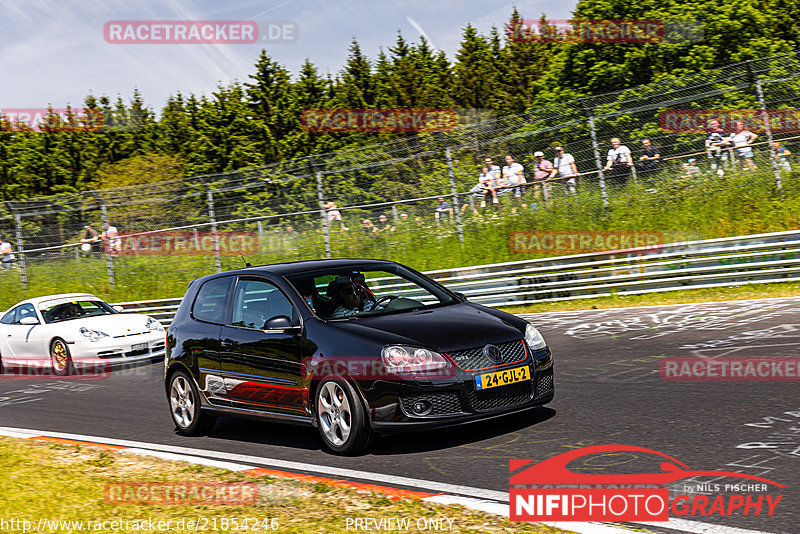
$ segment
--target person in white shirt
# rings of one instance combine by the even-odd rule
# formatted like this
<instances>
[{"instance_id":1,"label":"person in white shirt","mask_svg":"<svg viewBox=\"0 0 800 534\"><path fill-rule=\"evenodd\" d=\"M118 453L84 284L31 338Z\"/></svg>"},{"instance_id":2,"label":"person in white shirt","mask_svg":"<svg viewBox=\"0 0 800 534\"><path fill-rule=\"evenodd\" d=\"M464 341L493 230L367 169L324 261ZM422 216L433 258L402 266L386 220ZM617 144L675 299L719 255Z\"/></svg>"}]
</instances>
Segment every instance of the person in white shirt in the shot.
<instances>
[{"instance_id":1,"label":"person in white shirt","mask_svg":"<svg viewBox=\"0 0 800 534\"><path fill-rule=\"evenodd\" d=\"M574 158L570 153L566 153L563 147L559 146L554 148L556 155L553 162L554 167L550 177L552 179L559 175L562 181L569 194L573 195L577 195L577 176L579 175Z\"/></svg>"},{"instance_id":2,"label":"person in white shirt","mask_svg":"<svg viewBox=\"0 0 800 534\"><path fill-rule=\"evenodd\" d=\"M15 256L13 253L12 245L0 238L0 254L2 265L5 270L10 270L12 267L15 260Z\"/></svg>"},{"instance_id":3,"label":"person in white shirt","mask_svg":"<svg viewBox=\"0 0 800 534\"><path fill-rule=\"evenodd\" d=\"M521 164L517 163L511 155L505 155L506 164L503 168L502 175L508 187L513 187L515 203L520 205L524 209L528 206L522 200L522 196L524 192L524 184L526 184L526 180L524 176L524 168ZM517 213L517 206L512 207L512 213Z\"/></svg>"},{"instance_id":4,"label":"person in white shirt","mask_svg":"<svg viewBox=\"0 0 800 534\"><path fill-rule=\"evenodd\" d=\"M609 182L614 185L625 185L630 174L630 169L633 163L630 149L626 146L621 144L620 138L611 138L612 148L608 151L607 162L602 171L612 170Z\"/></svg>"},{"instance_id":5,"label":"person in white shirt","mask_svg":"<svg viewBox=\"0 0 800 534\"><path fill-rule=\"evenodd\" d=\"M744 124L741 120L734 123L734 133L730 135L729 139L734 148L740 170L744 170L745 164L749 170L756 170L757 168L754 163L753 156L752 144L758 136L754 133L744 129Z\"/></svg>"},{"instance_id":6,"label":"person in white shirt","mask_svg":"<svg viewBox=\"0 0 800 534\"><path fill-rule=\"evenodd\" d=\"M108 249L109 253L113 254L117 254L122 252L122 241L119 235L118 229L114 226L109 223L106 223L106 231L100 236L106 239Z\"/></svg>"}]
</instances>

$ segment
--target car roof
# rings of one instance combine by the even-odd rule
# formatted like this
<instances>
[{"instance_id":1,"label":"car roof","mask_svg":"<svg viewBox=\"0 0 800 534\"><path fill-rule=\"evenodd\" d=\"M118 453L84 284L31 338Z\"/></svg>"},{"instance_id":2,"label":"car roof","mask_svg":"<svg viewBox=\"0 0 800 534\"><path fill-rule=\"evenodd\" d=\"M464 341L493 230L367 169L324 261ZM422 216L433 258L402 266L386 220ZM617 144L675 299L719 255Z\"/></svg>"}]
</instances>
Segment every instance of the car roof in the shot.
<instances>
[{"instance_id":1,"label":"car roof","mask_svg":"<svg viewBox=\"0 0 800 534\"><path fill-rule=\"evenodd\" d=\"M37 309L39 304L50 301L55 301L67 299L89 298L99 300L103 300L93 294L85 293L64 293L62 294L57 294L35 297L21 301L8 308L9 310L23 304L33 304Z\"/></svg>"},{"instance_id":2,"label":"car roof","mask_svg":"<svg viewBox=\"0 0 800 534\"><path fill-rule=\"evenodd\" d=\"M364 259L349 259L327 259L307 260L270 264L232 270L217 274L244 274L256 272L261 272L284 276L327 269L350 268L361 266L381 266L396 265L396 263L388 260Z\"/></svg>"}]
</instances>

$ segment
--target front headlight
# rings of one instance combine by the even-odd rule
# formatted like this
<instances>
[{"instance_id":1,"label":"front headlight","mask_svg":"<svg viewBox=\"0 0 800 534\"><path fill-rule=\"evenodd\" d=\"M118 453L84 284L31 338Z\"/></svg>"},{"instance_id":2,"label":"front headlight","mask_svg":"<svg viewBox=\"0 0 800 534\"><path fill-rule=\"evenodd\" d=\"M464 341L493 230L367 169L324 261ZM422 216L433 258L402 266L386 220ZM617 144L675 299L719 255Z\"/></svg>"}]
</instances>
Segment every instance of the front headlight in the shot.
<instances>
[{"instance_id":1,"label":"front headlight","mask_svg":"<svg viewBox=\"0 0 800 534\"><path fill-rule=\"evenodd\" d=\"M440 354L423 348L397 345L384 347L381 354L383 362L388 372L410 372L434 370L443 368L448 365L447 360Z\"/></svg>"},{"instance_id":2,"label":"front headlight","mask_svg":"<svg viewBox=\"0 0 800 534\"><path fill-rule=\"evenodd\" d=\"M540 332L536 329L534 325L528 324L526 327L525 336L524 338L530 349L535 351L540 350L546 347L546 343L543 337Z\"/></svg>"},{"instance_id":3,"label":"front headlight","mask_svg":"<svg viewBox=\"0 0 800 534\"><path fill-rule=\"evenodd\" d=\"M157 320L149 316L146 323L146 327L151 331L164 331L163 325Z\"/></svg>"},{"instance_id":4,"label":"front headlight","mask_svg":"<svg viewBox=\"0 0 800 534\"><path fill-rule=\"evenodd\" d=\"M108 337L108 334L100 331L89 329L85 327L81 327L79 330L80 334L91 342L95 342L105 337Z\"/></svg>"}]
</instances>

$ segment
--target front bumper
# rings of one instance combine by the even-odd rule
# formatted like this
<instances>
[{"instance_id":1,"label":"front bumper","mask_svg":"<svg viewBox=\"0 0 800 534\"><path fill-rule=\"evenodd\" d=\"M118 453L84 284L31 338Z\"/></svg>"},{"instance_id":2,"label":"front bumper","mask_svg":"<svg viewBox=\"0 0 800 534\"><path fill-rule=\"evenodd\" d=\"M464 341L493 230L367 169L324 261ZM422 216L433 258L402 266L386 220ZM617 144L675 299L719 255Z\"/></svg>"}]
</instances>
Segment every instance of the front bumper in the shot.
<instances>
[{"instance_id":1,"label":"front bumper","mask_svg":"<svg viewBox=\"0 0 800 534\"><path fill-rule=\"evenodd\" d=\"M486 371L457 373L451 380L386 381L362 385L362 392L366 401L371 425L376 432L383 434L413 430L422 430L484 420L526 410L550 402L554 397L553 359L548 348L534 354L526 360L525 365L529 365L532 371L530 380L478 391L473 377ZM413 404L420 401L427 402L431 409L423 415L413 413ZM519 363L495 368L489 371L497 371L517 367Z\"/></svg>"}]
</instances>

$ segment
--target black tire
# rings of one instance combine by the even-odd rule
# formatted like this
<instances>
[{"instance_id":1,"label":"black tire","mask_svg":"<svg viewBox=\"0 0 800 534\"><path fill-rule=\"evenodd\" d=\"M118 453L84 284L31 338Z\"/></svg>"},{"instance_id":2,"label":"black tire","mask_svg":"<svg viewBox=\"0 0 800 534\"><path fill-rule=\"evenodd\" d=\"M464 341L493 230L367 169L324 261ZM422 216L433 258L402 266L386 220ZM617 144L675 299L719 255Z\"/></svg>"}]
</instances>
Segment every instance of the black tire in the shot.
<instances>
[{"instance_id":1,"label":"black tire","mask_svg":"<svg viewBox=\"0 0 800 534\"><path fill-rule=\"evenodd\" d=\"M326 448L334 454L347 455L359 453L369 446L373 434L366 419L365 411L358 395L350 384L340 376L331 375L324 377L315 391L315 408L319 433Z\"/></svg>"},{"instance_id":2,"label":"black tire","mask_svg":"<svg viewBox=\"0 0 800 534\"><path fill-rule=\"evenodd\" d=\"M200 397L193 380L184 371L177 371L170 376L169 387L167 393L171 416L178 433L189 436L193 436L206 434L213 426L215 422L215 417L201 410Z\"/></svg>"},{"instance_id":3,"label":"black tire","mask_svg":"<svg viewBox=\"0 0 800 534\"><path fill-rule=\"evenodd\" d=\"M73 374L74 368L68 345L62 338L55 338L51 341L50 348L50 352L51 370L55 376L67 376Z\"/></svg>"}]
</instances>

